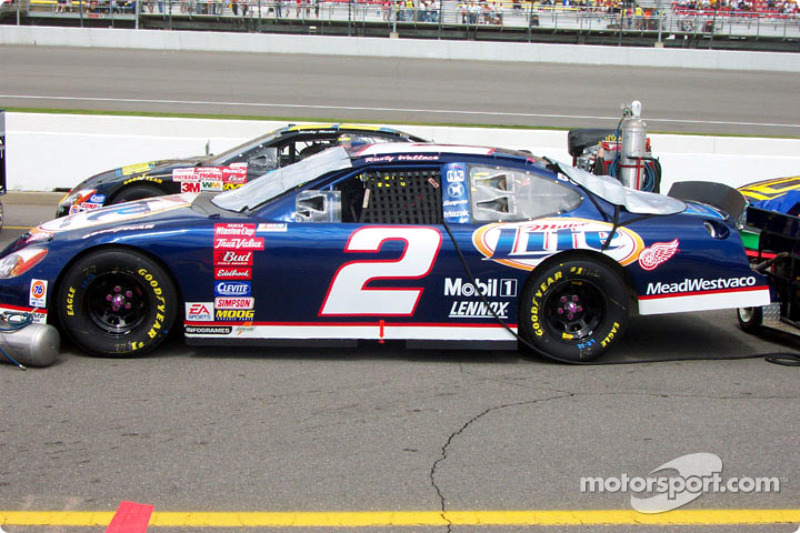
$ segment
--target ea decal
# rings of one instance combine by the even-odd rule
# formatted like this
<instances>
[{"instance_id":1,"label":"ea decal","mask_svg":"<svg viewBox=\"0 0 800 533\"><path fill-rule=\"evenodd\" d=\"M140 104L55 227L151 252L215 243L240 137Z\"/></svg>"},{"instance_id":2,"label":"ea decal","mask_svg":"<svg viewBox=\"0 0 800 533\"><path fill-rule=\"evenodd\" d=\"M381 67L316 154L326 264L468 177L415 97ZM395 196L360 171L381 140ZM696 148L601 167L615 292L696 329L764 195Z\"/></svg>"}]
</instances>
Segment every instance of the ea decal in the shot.
<instances>
[{"instance_id":1,"label":"ea decal","mask_svg":"<svg viewBox=\"0 0 800 533\"><path fill-rule=\"evenodd\" d=\"M604 253L624 266L636 261L644 247L644 243L639 235L629 229L619 227L614 230L613 224L583 219L546 218L533 221L513 223L497 223L484 226L473 232L473 244L486 258L508 266L523 270L532 270L548 257L567 250L589 250Z\"/></svg>"}]
</instances>

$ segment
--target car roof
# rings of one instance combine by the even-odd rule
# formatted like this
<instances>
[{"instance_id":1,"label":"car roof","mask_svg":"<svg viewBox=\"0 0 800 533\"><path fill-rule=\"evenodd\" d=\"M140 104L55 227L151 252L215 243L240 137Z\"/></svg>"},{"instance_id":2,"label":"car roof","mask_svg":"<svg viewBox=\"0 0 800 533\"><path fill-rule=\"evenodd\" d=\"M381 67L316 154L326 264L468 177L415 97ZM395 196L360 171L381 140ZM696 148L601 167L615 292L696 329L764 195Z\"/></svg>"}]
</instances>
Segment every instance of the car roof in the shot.
<instances>
[{"instance_id":1,"label":"car roof","mask_svg":"<svg viewBox=\"0 0 800 533\"><path fill-rule=\"evenodd\" d=\"M279 134L294 133L310 133L322 131L351 132L376 132L390 134L405 138L420 139L417 137L399 130L382 126L361 124L343 123L317 123L315 124L290 125L276 130Z\"/></svg>"},{"instance_id":2,"label":"car roof","mask_svg":"<svg viewBox=\"0 0 800 533\"><path fill-rule=\"evenodd\" d=\"M493 147L428 143L412 143L391 142L370 145L362 149L351 152L351 158L355 161L359 160L364 163L372 163L384 158L389 162L389 157L395 156L409 162L433 161L438 160L440 156L445 155L449 158L461 156L470 157L479 156L492 156L505 159L519 164L532 163L545 163L540 159L526 152L515 151Z\"/></svg>"}]
</instances>

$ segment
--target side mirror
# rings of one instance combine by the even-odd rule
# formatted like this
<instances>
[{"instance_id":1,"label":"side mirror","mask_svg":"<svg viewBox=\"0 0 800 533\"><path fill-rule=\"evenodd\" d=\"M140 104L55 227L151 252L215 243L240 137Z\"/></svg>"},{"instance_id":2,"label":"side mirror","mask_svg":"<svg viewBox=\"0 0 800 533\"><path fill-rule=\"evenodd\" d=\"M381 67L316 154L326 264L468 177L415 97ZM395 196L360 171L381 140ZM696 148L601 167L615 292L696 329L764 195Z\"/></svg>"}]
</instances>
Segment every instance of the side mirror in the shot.
<instances>
[{"instance_id":1,"label":"side mirror","mask_svg":"<svg viewBox=\"0 0 800 533\"><path fill-rule=\"evenodd\" d=\"M296 211L295 220L298 222L341 222L341 191L303 191L298 194L296 200Z\"/></svg>"},{"instance_id":2,"label":"side mirror","mask_svg":"<svg viewBox=\"0 0 800 533\"><path fill-rule=\"evenodd\" d=\"M276 147L266 148L267 150L258 155L253 157L248 160L248 168L257 172L264 172L278 168L278 152Z\"/></svg>"}]
</instances>

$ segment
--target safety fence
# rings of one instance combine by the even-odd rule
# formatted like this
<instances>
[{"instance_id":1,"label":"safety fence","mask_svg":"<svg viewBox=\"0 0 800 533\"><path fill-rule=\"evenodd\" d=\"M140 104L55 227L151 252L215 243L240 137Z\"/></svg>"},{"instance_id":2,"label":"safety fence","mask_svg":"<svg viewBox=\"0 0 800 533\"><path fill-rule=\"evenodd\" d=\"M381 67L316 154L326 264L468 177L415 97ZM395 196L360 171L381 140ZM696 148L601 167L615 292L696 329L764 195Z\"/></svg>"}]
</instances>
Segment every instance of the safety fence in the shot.
<instances>
[{"instance_id":1,"label":"safety fence","mask_svg":"<svg viewBox=\"0 0 800 533\"><path fill-rule=\"evenodd\" d=\"M426 27L462 25L466 27L531 28L554 31L633 33L656 33L665 39L681 39L691 35L712 38L716 36L752 38L767 37L791 40L800 38L800 16L796 13L748 12L713 10L693 10L672 6L662 9L621 9L592 7L571 8L534 2L510 1L400 0L140 0L137 14L137 0L0 0L6 15L22 11L38 17L96 19L138 22L139 17L163 17L171 21L173 17L210 23L237 19L254 19L276 24L298 22L309 24L316 31L314 24L339 23Z\"/></svg>"}]
</instances>

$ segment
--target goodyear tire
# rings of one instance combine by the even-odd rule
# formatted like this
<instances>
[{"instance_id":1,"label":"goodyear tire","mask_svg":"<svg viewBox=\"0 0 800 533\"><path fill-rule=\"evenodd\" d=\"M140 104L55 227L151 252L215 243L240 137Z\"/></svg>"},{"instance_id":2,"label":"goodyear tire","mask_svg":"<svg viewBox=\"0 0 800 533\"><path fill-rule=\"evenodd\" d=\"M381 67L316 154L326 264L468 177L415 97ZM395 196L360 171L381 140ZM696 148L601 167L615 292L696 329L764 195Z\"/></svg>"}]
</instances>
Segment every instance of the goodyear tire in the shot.
<instances>
[{"instance_id":1,"label":"goodyear tire","mask_svg":"<svg viewBox=\"0 0 800 533\"><path fill-rule=\"evenodd\" d=\"M542 355L564 362L586 362L596 359L618 342L626 329L628 320L628 293L622 280L612 269L598 262L587 260L572 260L550 266L539 272L535 271L524 289L520 313L520 328L523 336Z\"/></svg>"},{"instance_id":2,"label":"goodyear tire","mask_svg":"<svg viewBox=\"0 0 800 533\"><path fill-rule=\"evenodd\" d=\"M158 196L162 196L166 194L163 190L156 186L145 184L140 184L127 187L118 193L114 198L113 202L114 204L133 201Z\"/></svg>"},{"instance_id":3,"label":"goodyear tire","mask_svg":"<svg viewBox=\"0 0 800 533\"><path fill-rule=\"evenodd\" d=\"M83 350L91 355L123 357L141 355L154 349L164 341L177 316L177 296L172 282L166 271L151 260L135 252L124 250L108 250L89 254L78 261L69 269L60 285L58 293L58 314L63 331Z\"/></svg>"},{"instance_id":4,"label":"goodyear tire","mask_svg":"<svg viewBox=\"0 0 800 533\"><path fill-rule=\"evenodd\" d=\"M751 307L747 308L741 308L737 309L737 316L740 328L745 332L753 334L759 333L762 328L763 318L763 313L761 307Z\"/></svg>"}]
</instances>

